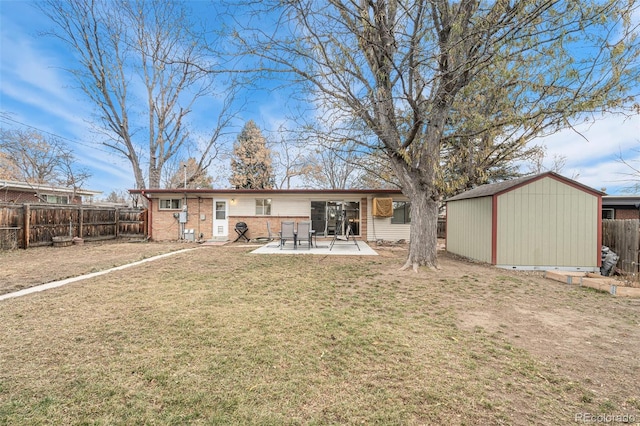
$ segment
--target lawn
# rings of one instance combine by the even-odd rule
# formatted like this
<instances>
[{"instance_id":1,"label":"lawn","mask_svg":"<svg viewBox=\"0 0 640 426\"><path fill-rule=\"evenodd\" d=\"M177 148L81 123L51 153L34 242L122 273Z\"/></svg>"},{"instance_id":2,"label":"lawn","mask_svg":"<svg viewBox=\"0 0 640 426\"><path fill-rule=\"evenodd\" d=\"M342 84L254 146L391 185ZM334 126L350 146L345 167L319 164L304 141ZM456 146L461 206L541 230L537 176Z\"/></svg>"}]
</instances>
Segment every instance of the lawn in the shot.
<instances>
[{"instance_id":1,"label":"lawn","mask_svg":"<svg viewBox=\"0 0 640 426\"><path fill-rule=\"evenodd\" d=\"M0 424L417 424L571 424L580 413L626 415L640 421L639 390L640 300L625 299L544 279L538 274L506 271L440 254L440 271L400 271L406 251L384 249L378 257L254 255L249 247L237 246L205 247L47 291L0 302ZM46 251L58 256L63 248Z\"/></svg>"}]
</instances>

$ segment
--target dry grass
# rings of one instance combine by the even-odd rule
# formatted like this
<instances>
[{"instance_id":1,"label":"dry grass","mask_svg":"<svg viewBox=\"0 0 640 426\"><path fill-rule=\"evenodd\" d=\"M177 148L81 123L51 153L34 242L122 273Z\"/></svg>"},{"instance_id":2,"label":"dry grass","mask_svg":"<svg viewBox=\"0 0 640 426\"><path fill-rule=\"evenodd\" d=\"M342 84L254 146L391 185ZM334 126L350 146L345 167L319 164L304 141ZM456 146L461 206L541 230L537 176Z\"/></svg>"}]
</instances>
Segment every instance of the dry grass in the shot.
<instances>
[{"instance_id":1,"label":"dry grass","mask_svg":"<svg viewBox=\"0 0 640 426\"><path fill-rule=\"evenodd\" d=\"M399 272L403 251L383 251L379 257L254 256L244 247L204 247L197 250L49 291L0 303L0 424L471 424L568 424L580 412L632 414L640 420L640 402L634 380L640 373L637 355L640 319L638 303L546 281L535 275L520 275L443 257L440 272ZM574 342L587 336L591 342Z\"/></svg>"},{"instance_id":2,"label":"dry grass","mask_svg":"<svg viewBox=\"0 0 640 426\"><path fill-rule=\"evenodd\" d=\"M195 244L173 243L115 243L111 241L90 243L61 248L43 247L31 248L27 250L0 251L0 265L2 269L2 280L0 280L0 295L13 292L37 285L85 274L104 270L157 255L190 247L195 247Z\"/></svg>"}]
</instances>

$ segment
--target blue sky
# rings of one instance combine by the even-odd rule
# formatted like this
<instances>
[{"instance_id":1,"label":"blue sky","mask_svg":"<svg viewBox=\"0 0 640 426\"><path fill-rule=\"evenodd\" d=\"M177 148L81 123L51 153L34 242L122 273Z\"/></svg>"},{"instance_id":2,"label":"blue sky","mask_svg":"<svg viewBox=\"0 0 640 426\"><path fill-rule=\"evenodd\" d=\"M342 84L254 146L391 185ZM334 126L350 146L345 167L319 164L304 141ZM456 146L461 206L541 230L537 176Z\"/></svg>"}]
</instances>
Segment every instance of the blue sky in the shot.
<instances>
[{"instance_id":1,"label":"blue sky","mask_svg":"<svg viewBox=\"0 0 640 426\"><path fill-rule=\"evenodd\" d=\"M74 87L74 83L62 66L73 58L52 38L38 36L38 32L51 27L50 22L27 0L0 0L0 118L2 127L34 128L63 138L73 150L78 161L94 174L84 187L88 189L103 191L106 197L112 190L121 191L134 187L134 179L128 162L99 144L88 123L93 118L91 114L93 107L85 100L82 92ZM546 166L550 166L552 157L557 154L566 158L566 163L561 173L595 189L605 188L610 195L620 194L629 183L624 181L631 170L617 159L621 157L640 166L640 130L640 115L627 119L617 116L610 116L592 123L575 125L579 133L568 130L534 142L546 145L548 154ZM246 94L252 101L238 118L240 122L253 119L267 135L287 121L285 104L288 93L263 91L265 92ZM236 135L229 135L231 143ZM216 186L225 186L225 181Z\"/></svg>"}]
</instances>

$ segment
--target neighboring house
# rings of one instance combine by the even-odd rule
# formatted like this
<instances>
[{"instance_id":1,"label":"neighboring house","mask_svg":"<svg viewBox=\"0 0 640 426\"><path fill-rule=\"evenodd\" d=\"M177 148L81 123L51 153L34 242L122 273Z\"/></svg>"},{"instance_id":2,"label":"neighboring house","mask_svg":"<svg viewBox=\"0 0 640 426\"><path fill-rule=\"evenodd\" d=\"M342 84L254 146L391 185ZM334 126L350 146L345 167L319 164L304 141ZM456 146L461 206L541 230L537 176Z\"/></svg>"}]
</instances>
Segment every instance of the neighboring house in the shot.
<instances>
[{"instance_id":1,"label":"neighboring house","mask_svg":"<svg viewBox=\"0 0 640 426\"><path fill-rule=\"evenodd\" d=\"M640 196L602 196L602 219L640 219Z\"/></svg>"},{"instance_id":2,"label":"neighboring house","mask_svg":"<svg viewBox=\"0 0 640 426\"><path fill-rule=\"evenodd\" d=\"M603 193L552 172L540 174L498 183L481 186L447 199L446 247L449 252L505 268L538 270L552 269L598 271L601 263L602 223L601 219L602 197Z\"/></svg>"},{"instance_id":3,"label":"neighboring house","mask_svg":"<svg viewBox=\"0 0 640 426\"><path fill-rule=\"evenodd\" d=\"M33 183L13 181L6 181L0 180L0 202L6 202L19 204L36 203L67 204L77 204L90 203L93 197L102 193L101 191L94 191L81 189L74 191L73 189Z\"/></svg>"},{"instance_id":4,"label":"neighboring house","mask_svg":"<svg viewBox=\"0 0 640 426\"><path fill-rule=\"evenodd\" d=\"M149 237L154 240L171 240L186 239L227 241L236 239L235 225L239 222L247 223L249 229L246 235L250 238L267 237L270 229L272 237L276 237L282 221L312 221L312 227L319 236L331 236L344 233L345 229L340 229L340 217L344 213L350 222L355 236L365 241L409 239L410 217L410 203L400 190L325 190L303 189L280 190L204 189L146 189L128 191L143 196L149 201Z\"/></svg>"}]
</instances>

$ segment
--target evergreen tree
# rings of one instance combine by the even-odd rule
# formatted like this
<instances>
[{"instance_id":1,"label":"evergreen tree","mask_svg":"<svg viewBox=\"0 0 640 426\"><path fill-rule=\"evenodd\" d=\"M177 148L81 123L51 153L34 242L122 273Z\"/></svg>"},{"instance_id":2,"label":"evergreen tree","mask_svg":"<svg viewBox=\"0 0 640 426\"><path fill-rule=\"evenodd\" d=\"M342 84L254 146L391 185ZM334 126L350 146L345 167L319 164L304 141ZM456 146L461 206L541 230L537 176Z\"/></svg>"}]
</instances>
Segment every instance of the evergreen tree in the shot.
<instances>
[{"instance_id":1,"label":"evergreen tree","mask_svg":"<svg viewBox=\"0 0 640 426\"><path fill-rule=\"evenodd\" d=\"M266 140L257 126L251 119L245 125L234 144L233 151L233 156L231 161L232 175L230 182L233 187L245 189L269 189L273 188L275 179L273 174L271 152L266 145Z\"/></svg>"}]
</instances>

